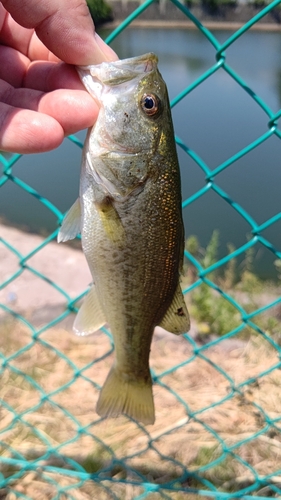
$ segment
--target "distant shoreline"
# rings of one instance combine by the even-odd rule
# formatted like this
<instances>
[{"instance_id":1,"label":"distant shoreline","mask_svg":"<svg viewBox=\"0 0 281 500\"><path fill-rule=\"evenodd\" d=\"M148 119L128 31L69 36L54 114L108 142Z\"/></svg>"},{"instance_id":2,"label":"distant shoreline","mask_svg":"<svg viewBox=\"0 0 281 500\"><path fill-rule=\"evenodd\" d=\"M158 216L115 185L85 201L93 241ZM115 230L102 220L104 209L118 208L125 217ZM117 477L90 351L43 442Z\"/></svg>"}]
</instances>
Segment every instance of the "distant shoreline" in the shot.
<instances>
[{"instance_id":1,"label":"distant shoreline","mask_svg":"<svg viewBox=\"0 0 281 500\"><path fill-rule=\"evenodd\" d=\"M134 28L134 27L146 29L156 28L167 29L198 29L196 25L191 21L171 20L144 20L136 19L129 24L126 28ZM208 20L202 21L202 25L208 29L219 30L217 29L225 30L236 31L246 24L246 22L216 21L211 21ZM257 22L249 29L256 31L281 32L281 24L275 23L263 23ZM124 21L121 19L119 20L115 20L111 22L103 24L99 29L115 29Z\"/></svg>"},{"instance_id":2,"label":"distant shoreline","mask_svg":"<svg viewBox=\"0 0 281 500\"><path fill-rule=\"evenodd\" d=\"M243 26L257 16L261 15L264 11L262 7L258 7L250 3L242 3L234 0L233 4L220 3L216 8L209 8L201 2L201 4L192 2L192 5L186 10L208 29L212 30L222 29L235 31ZM127 27L140 27L144 29L154 28L175 29L197 29L196 25L189 19L187 15L171 2L154 2L146 9L138 14L137 18L130 23ZM140 2L136 0L125 1L121 0L111 0L110 3L112 8L113 20L100 26L102 28L113 29L117 27L129 16L133 16L136 10L140 7ZM251 28L252 30L259 31L277 32L281 31L281 8L276 7L262 16Z\"/></svg>"}]
</instances>

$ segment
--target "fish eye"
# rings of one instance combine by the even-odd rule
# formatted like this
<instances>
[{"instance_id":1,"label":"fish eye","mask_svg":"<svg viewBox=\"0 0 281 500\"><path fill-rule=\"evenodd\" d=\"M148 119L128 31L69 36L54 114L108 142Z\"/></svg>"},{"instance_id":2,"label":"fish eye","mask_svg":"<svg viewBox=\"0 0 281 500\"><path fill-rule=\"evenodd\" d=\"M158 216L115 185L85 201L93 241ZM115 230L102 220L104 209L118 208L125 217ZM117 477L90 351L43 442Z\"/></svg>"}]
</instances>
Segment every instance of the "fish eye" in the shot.
<instances>
[{"instance_id":1,"label":"fish eye","mask_svg":"<svg viewBox=\"0 0 281 500\"><path fill-rule=\"evenodd\" d=\"M161 109L161 105L160 100L157 95L153 94L144 94L141 99L140 104L142 109L148 117L149 116L154 117L158 115Z\"/></svg>"}]
</instances>

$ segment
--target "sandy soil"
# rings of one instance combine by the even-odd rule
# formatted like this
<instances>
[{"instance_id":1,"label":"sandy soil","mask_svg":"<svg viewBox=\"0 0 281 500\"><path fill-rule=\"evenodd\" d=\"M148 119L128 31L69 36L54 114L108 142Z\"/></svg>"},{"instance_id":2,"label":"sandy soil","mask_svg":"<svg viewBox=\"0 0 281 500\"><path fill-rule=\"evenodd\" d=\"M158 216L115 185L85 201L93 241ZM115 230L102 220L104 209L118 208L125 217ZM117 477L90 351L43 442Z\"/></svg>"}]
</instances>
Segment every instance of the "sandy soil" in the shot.
<instances>
[{"instance_id":1,"label":"sandy soil","mask_svg":"<svg viewBox=\"0 0 281 500\"><path fill-rule=\"evenodd\" d=\"M261 485L280 484L281 440L279 427L281 402L280 397L281 376L279 353L269 342L255 335L247 341L222 339L216 346L195 346L191 340L158 331L154 337L151 353L151 367L156 378L154 393L156 412L156 424L145 428L137 425L124 416L117 419L102 420L95 414L95 406L100 387L103 383L113 360L112 344L105 332L82 338L69 334L74 316L69 316L66 326L60 323L34 337L31 328L4 313L0 314L0 354L7 362L1 373L0 399L6 403L0 406L1 455L4 459L0 471L10 477L15 473L4 461L19 454L26 460L42 458L40 464L47 469L45 473L39 470L24 473L19 477L15 474L10 490L0 491L9 500L13 500L19 492L35 500L52 500L61 487L71 488L71 498L84 500L113 498L105 492L98 491L99 482L87 481L82 485L62 474L53 476L51 466L70 468L69 460L74 460L90 472L102 473L115 479L134 479L139 482L139 472L150 482L161 484L178 477L179 485L202 487L201 480L207 479L223 491L237 490L256 481L252 467L261 479ZM53 242L36 251L45 239L0 225L0 284L8 283L0 292L0 305L11 308L35 326L43 325L65 310L67 298L51 284L56 283L73 299L85 290L91 278L82 252ZM131 484L111 485L117 498L129 500L134 497ZM186 469L193 475L187 485L182 475ZM176 494L170 499L181 500L182 496ZM46 276L45 280L37 276L38 271ZM148 498L152 500L164 497L157 495ZM48 396L42 400L42 392Z\"/></svg>"},{"instance_id":2,"label":"sandy soil","mask_svg":"<svg viewBox=\"0 0 281 500\"><path fill-rule=\"evenodd\" d=\"M5 282L11 280L0 292L0 303L1 303L19 313L28 314L29 319L37 324L51 319L65 308L66 298L62 293L52 286L52 283L56 284L69 295L72 300L85 290L92 280L87 264L82 251L70 248L67 244L59 244L54 240L38 250L38 248L44 241L43 237L26 233L0 224L0 286ZM36 274L41 272L46 277L45 281ZM20 275L12 279L19 271Z\"/></svg>"}]
</instances>

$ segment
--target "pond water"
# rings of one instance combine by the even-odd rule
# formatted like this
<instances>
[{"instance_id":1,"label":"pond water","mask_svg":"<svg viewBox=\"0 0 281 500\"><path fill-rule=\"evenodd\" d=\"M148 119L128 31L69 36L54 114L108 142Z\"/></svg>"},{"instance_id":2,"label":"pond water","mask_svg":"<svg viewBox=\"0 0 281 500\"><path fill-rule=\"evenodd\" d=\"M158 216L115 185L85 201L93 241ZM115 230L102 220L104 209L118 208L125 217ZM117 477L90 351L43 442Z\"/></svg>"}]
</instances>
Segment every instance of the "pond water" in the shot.
<instances>
[{"instance_id":1,"label":"pond water","mask_svg":"<svg viewBox=\"0 0 281 500\"><path fill-rule=\"evenodd\" d=\"M268 116L254 101L223 69L220 69L186 96L173 110L175 133L213 170L268 130ZM158 55L160 70L167 84L171 100L215 64L215 49L201 33L192 30L136 29L126 29L112 44L121 59L152 51ZM215 183L248 212L260 225L280 211L281 163L281 142L275 135L220 173L215 179ZM227 63L266 104L274 113L281 108L281 33L248 32L226 50ZM21 158L13 168L13 174L26 182L63 211L67 210L78 195L79 173L81 150L67 139L57 150L41 155L27 155ZM228 243L232 243L237 247L246 242L251 229L248 223L228 204L213 191L209 191L184 209L186 236L196 233L202 246L206 246L215 228L220 232L220 255L226 255ZM17 186L9 182L0 189L0 215L10 222L25 226L33 231L47 232L55 228L56 218L34 198L28 195ZM179 148L178 150L181 169L183 199L190 197L205 185L205 175L197 164ZM274 269L273 262L275 257L260 245L255 259L257 272L264 277L272 276ZM263 235L281 251L281 222L264 231ZM212 33L222 43L231 35L230 31L217 30ZM77 135L82 141L85 135L83 130ZM105 38L109 33L103 30L100 34Z\"/></svg>"}]
</instances>

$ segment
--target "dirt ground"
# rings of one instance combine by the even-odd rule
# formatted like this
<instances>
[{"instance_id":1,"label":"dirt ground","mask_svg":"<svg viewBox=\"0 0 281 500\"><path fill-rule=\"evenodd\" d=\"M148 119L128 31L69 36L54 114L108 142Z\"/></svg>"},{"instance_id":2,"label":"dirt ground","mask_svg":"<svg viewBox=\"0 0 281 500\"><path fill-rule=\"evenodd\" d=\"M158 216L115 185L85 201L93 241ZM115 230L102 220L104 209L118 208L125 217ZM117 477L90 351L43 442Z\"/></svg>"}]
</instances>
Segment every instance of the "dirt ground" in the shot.
<instances>
[{"instance_id":1,"label":"dirt ground","mask_svg":"<svg viewBox=\"0 0 281 500\"><path fill-rule=\"evenodd\" d=\"M281 482L281 390L281 364L278 350L262 337L223 339L205 346L194 341L193 337L177 337L158 329L155 334L151 351L151 368L155 380L154 391L156 422L153 426L141 426L124 416L114 419L102 420L95 414L95 406L100 388L113 361L112 341L106 331L79 339L71 333L72 315L47 330L43 326L64 311L67 298L51 285L53 281L73 299L85 290L91 278L81 251L53 242L21 263L26 266L21 274L0 291L0 303L4 304L0 317L0 352L2 361L0 393L0 453L3 460L0 472L12 482L0 491L5 499L12 500L20 494L32 499L72 498L84 500L117 498L131 500L144 491L134 483L144 482L157 485L172 483L174 488L207 488L211 484L220 491L236 491L257 483L254 494L277 496ZM0 225L0 234L5 243L0 242L0 283L8 280L19 268L19 261L42 243L42 237L26 234ZM79 472L78 466L104 480L100 482L87 479L79 483L79 475L57 474L57 468ZM150 500L191 498L191 495L165 490L165 496L156 492L146 497ZM8 459L21 461L38 460L35 470L20 472ZM9 307L21 315L21 322L6 313ZM38 271L48 277L47 281L38 277ZM12 248L21 254L16 256Z\"/></svg>"},{"instance_id":2,"label":"dirt ground","mask_svg":"<svg viewBox=\"0 0 281 500\"><path fill-rule=\"evenodd\" d=\"M71 248L65 244L59 244L55 241L51 242L23 262L23 267L21 267L21 257L27 257L44 242L44 237L26 233L0 224L0 285L7 280L20 269L23 271L20 276L13 280L5 287L0 290L0 303L7 306L12 305L13 309L19 312L23 311L36 314L36 323L49 317L53 316L51 312L53 308L60 309L65 303L65 297L50 284L55 283L60 287L73 299L85 290L92 280L86 261L82 252ZM36 273L43 273L50 282L41 279ZM8 248L3 242L7 243L13 248ZM16 250L20 255L15 254Z\"/></svg>"}]
</instances>

